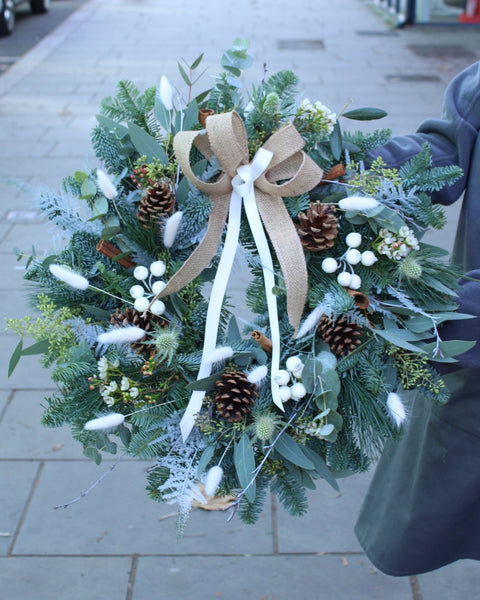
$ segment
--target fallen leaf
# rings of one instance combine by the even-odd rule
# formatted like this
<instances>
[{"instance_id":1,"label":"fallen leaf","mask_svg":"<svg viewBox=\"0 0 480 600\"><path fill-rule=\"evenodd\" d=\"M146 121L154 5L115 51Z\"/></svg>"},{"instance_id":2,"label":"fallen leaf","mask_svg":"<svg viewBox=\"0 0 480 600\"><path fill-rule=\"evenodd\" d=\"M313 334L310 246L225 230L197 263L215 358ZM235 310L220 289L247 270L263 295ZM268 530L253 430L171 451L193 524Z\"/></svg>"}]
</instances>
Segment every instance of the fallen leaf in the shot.
<instances>
[{"instance_id":1,"label":"fallen leaf","mask_svg":"<svg viewBox=\"0 0 480 600\"><path fill-rule=\"evenodd\" d=\"M202 503L196 500L193 501L193 507L198 508L209 511L222 511L229 507L236 498L234 495L222 496L206 496L204 493L204 488L203 484L199 484L198 487L201 493L206 497L207 501L206 503Z\"/></svg>"}]
</instances>

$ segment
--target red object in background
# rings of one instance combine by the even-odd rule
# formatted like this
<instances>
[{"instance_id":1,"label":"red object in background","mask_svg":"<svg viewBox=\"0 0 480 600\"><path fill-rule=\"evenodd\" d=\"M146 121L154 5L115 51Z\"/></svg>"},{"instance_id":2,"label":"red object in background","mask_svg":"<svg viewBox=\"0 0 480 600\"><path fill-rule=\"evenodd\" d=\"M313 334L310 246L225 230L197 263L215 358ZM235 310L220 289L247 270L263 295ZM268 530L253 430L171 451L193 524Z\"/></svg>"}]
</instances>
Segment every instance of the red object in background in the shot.
<instances>
[{"instance_id":1,"label":"red object in background","mask_svg":"<svg viewBox=\"0 0 480 600\"><path fill-rule=\"evenodd\" d=\"M480 23L480 0L467 0L465 10L463 14L459 16L459 21L463 23Z\"/></svg>"}]
</instances>

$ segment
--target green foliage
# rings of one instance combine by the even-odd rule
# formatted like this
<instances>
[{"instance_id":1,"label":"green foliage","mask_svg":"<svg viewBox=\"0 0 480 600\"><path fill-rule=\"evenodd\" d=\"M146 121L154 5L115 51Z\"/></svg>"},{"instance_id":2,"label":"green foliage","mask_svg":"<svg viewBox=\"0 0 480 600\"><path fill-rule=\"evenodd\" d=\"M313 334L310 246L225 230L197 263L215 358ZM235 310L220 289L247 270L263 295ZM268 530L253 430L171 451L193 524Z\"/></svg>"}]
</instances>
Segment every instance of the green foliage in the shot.
<instances>
[{"instance_id":1,"label":"green foliage","mask_svg":"<svg viewBox=\"0 0 480 600\"><path fill-rule=\"evenodd\" d=\"M132 81L122 80L117 85L117 95L114 97L109 96L103 99L101 105L101 114L118 122L131 122L146 130L150 134L154 135L158 132L150 130L149 123L149 114L153 110L156 90L155 87L151 87L141 93Z\"/></svg>"},{"instance_id":2,"label":"green foliage","mask_svg":"<svg viewBox=\"0 0 480 600\"><path fill-rule=\"evenodd\" d=\"M463 173L462 169L456 165L452 165L441 167L432 167L432 163L431 152L429 144L425 142L422 146L420 153L403 165L399 170L399 174L402 179L403 183L406 187L415 187L417 190L429 192L438 191L446 185L452 185Z\"/></svg>"},{"instance_id":3,"label":"green foliage","mask_svg":"<svg viewBox=\"0 0 480 600\"><path fill-rule=\"evenodd\" d=\"M277 497L288 513L294 516L301 516L307 512L308 508L308 503L305 491L299 484L298 480L290 474L277 474L271 484L271 490Z\"/></svg>"}]
</instances>

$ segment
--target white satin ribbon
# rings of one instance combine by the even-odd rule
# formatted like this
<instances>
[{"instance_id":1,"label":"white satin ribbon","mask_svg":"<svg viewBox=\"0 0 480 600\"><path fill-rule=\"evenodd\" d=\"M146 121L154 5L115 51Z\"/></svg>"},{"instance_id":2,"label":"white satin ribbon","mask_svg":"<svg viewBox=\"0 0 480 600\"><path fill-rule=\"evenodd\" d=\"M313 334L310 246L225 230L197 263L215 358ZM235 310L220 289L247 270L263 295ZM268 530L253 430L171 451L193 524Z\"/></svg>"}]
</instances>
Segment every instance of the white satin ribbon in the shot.
<instances>
[{"instance_id":1,"label":"white satin ribbon","mask_svg":"<svg viewBox=\"0 0 480 600\"><path fill-rule=\"evenodd\" d=\"M256 205L254 189L254 182L267 168L273 156L271 151L261 148L249 165L243 165L237 168L237 174L232 181L233 190L230 201L228 223L224 246L212 288L207 313L203 351L197 381L211 375L212 365L208 358L216 347L222 305L238 245L240 229L242 198L244 202L247 218L262 262L272 340L271 388L274 402L283 410L283 404L280 398L279 388L272 378L279 369L280 349L280 336L276 298L272 291L275 284L273 264L267 240ZM205 391L194 391L180 423L182 437L185 442L193 427L196 414L200 411Z\"/></svg>"}]
</instances>

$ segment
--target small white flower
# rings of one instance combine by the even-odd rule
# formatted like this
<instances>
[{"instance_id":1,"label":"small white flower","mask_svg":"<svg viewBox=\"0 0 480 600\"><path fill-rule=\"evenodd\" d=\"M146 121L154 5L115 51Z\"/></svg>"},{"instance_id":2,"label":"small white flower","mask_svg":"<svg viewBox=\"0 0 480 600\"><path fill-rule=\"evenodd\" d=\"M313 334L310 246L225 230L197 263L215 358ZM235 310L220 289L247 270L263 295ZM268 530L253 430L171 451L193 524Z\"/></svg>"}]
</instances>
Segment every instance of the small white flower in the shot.
<instances>
[{"instance_id":1,"label":"small white flower","mask_svg":"<svg viewBox=\"0 0 480 600\"><path fill-rule=\"evenodd\" d=\"M387 405L390 415L395 422L398 428L402 425L406 419L406 413L405 408L401 399L399 395L393 392L389 392L387 399Z\"/></svg>"},{"instance_id":2,"label":"small white flower","mask_svg":"<svg viewBox=\"0 0 480 600\"><path fill-rule=\"evenodd\" d=\"M54 264L50 264L49 269L53 276L63 282L67 284L74 289L85 290L89 287L89 282L86 278L79 274L67 268L60 265Z\"/></svg>"},{"instance_id":3,"label":"small white flower","mask_svg":"<svg viewBox=\"0 0 480 600\"><path fill-rule=\"evenodd\" d=\"M144 296L136 299L135 298L134 307L138 312L145 312L148 308L150 304L149 299Z\"/></svg>"},{"instance_id":4,"label":"small white flower","mask_svg":"<svg viewBox=\"0 0 480 600\"><path fill-rule=\"evenodd\" d=\"M150 266L150 270L151 274L155 277L160 277L164 275L166 268L166 266L164 262L160 260L153 262Z\"/></svg>"},{"instance_id":5,"label":"small white flower","mask_svg":"<svg viewBox=\"0 0 480 600\"><path fill-rule=\"evenodd\" d=\"M112 200L118 195L118 192L110 178L103 170L97 168L97 183L99 188L101 192L107 199Z\"/></svg>"},{"instance_id":6,"label":"small white flower","mask_svg":"<svg viewBox=\"0 0 480 600\"><path fill-rule=\"evenodd\" d=\"M108 407L112 407L114 405L115 401L113 398L107 395L108 396L104 396L104 402Z\"/></svg>"},{"instance_id":7,"label":"small white flower","mask_svg":"<svg viewBox=\"0 0 480 600\"><path fill-rule=\"evenodd\" d=\"M286 402L291 399L292 395L291 394L291 389L289 386L285 385L279 387L279 392L280 398L282 402Z\"/></svg>"},{"instance_id":8,"label":"small white flower","mask_svg":"<svg viewBox=\"0 0 480 600\"><path fill-rule=\"evenodd\" d=\"M261 365L254 368L247 376L248 381L253 384L258 384L265 379L268 373L267 365Z\"/></svg>"},{"instance_id":9,"label":"small white flower","mask_svg":"<svg viewBox=\"0 0 480 600\"><path fill-rule=\"evenodd\" d=\"M159 300L155 300L152 304L150 308L150 310L154 315L158 316L162 315L165 311L166 307L163 301Z\"/></svg>"},{"instance_id":10,"label":"small white flower","mask_svg":"<svg viewBox=\"0 0 480 600\"><path fill-rule=\"evenodd\" d=\"M349 287L351 283L351 274L345 271L342 271L337 277L337 281L341 286L345 287Z\"/></svg>"},{"instance_id":11,"label":"small white flower","mask_svg":"<svg viewBox=\"0 0 480 600\"><path fill-rule=\"evenodd\" d=\"M120 387L121 391L125 391L129 389L130 385L130 382L127 377L123 376L122 377Z\"/></svg>"},{"instance_id":12,"label":"small white flower","mask_svg":"<svg viewBox=\"0 0 480 600\"><path fill-rule=\"evenodd\" d=\"M346 261L351 265L355 265L361 262L361 254L359 250L355 248L351 248L346 252L345 257Z\"/></svg>"},{"instance_id":13,"label":"small white flower","mask_svg":"<svg viewBox=\"0 0 480 600\"><path fill-rule=\"evenodd\" d=\"M305 386L301 383L297 382L290 388L291 394L291 398L294 400L298 400L304 397L307 393Z\"/></svg>"},{"instance_id":14,"label":"small white flower","mask_svg":"<svg viewBox=\"0 0 480 600\"><path fill-rule=\"evenodd\" d=\"M164 227L163 238L163 244L165 248L170 248L173 246L183 215L183 211L177 211L172 215L171 215L165 223Z\"/></svg>"},{"instance_id":15,"label":"small white flower","mask_svg":"<svg viewBox=\"0 0 480 600\"><path fill-rule=\"evenodd\" d=\"M362 239L362 237L360 233L355 232L351 232L346 236L345 241L348 247L353 248L357 248L361 245Z\"/></svg>"},{"instance_id":16,"label":"small white flower","mask_svg":"<svg viewBox=\"0 0 480 600\"><path fill-rule=\"evenodd\" d=\"M322 270L326 273L333 273L337 270L338 266L337 262L334 258L330 257L326 257L322 262L321 266Z\"/></svg>"},{"instance_id":17,"label":"small white flower","mask_svg":"<svg viewBox=\"0 0 480 600\"><path fill-rule=\"evenodd\" d=\"M166 283L163 281L157 281L153 283L151 287L153 294L156 295L160 294L166 286Z\"/></svg>"},{"instance_id":18,"label":"small white flower","mask_svg":"<svg viewBox=\"0 0 480 600\"><path fill-rule=\"evenodd\" d=\"M131 387L129 391L131 398L134 399L138 397L139 393L139 392L138 388L135 387Z\"/></svg>"},{"instance_id":19,"label":"small white flower","mask_svg":"<svg viewBox=\"0 0 480 600\"><path fill-rule=\"evenodd\" d=\"M207 496L213 496L217 490L220 484L223 477L223 469L218 465L214 465L216 466L211 467L207 473L204 486L204 491Z\"/></svg>"},{"instance_id":20,"label":"small white flower","mask_svg":"<svg viewBox=\"0 0 480 600\"><path fill-rule=\"evenodd\" d=\"M105 389L106 393L113 392L117 391L118 387L118 386L116 381L111 381Z\"/></svg>"},{"instance_id":21,"label":"small white flower","mask_svg":"<svg viewBox=\"0 0 480 600\"><path fill-rule=\"evenodd\" d=\"M367 266L372 266L376 261L377 263L377 259L375 255L372 251L368 250L362 253L361 257L361 261L362 265Z\"/></svg>"},{"instance_id":22,"label":"small white flower","mask_svg":"<svg viewBox=\"0 0 480 600\"><path fill-rule=\"evenodd\" d=\"M213 364L223 362L227 360L233 356L233 349L229 346L223 346L214 349L206 358L206 362Z\"/></svg>"},{"instance_id":23,"label":"small white flower","mask_svg":"<svg viewBox=\"0 0 480 600\"><path fill-rule=\"evenodd\" d=\"M339 201L339 207L344 210L361 211L369 210L378 206L379 202L375 198L363 196L350 196Z\"/></svg>"},{"instance_id":24,"label":"small white flower","mask_svg":"<svg viewBox=\"0 0 480 600\"><path fill-rule=\"evenodd\" d=\"M159 91L159 95L162 102L166 109L169 111L173 109L173 89L167 77L162 75L160 80Z\"/></svg>"},{"instance_id":25,"label":"small white flower","mask_svg":"<svg viewBox=\"0 0 480 600\"><path fill-rule=\"evenodd\" d=\"M350 285L349 287L354 290L360 289L362 281L360 277L356 274L352 274L351 277Z\"/></svg>"},{"instance_id":26,"label":"small white flower","mask_svg":"<svg viewBox=\"0 0 480 600\"><path fill-rule=\"evenodd\" d=\"M113 329L103 333L98 336L97 341L102 344L112 344L131 343L141 339L147 334L144 330L135 326L131 326L129 327L122 327Z\"/></svg>"},{"instance_id":27,"label":"small white flower","mask_svg":"<svg viewBox=\"0 0 480 600\"><path fill-rule=\"evenodd\" d=\"M132 298L136 299L144 296L145 292L143 286L137 284L137 285L132 286L129 291Z\"/></svg>"},{"instance_id":28,"label":"small white flower","mask_svg":"<svg viewBox=\"0 0 480 600\"><path fill-rule=\"evenodd\" d=\"M84 429L92 431L95 430L101 430L114 428L118 426L123 423L125 419L124 415L117 413L113 413L94 419L90 420L84 425Z\"/></svg>"},{"instance_id":29,"label":"small white flower","mask_svg":"<svg viewBox=\"0 0 480 600\"><path fill-rule=\"evenodd\" d=\"M138 280L142 281L147 279L149 275L149 270L144 266L139 266L135 267L133 274L134 278Z\"/></svg>"}]
</instances>

